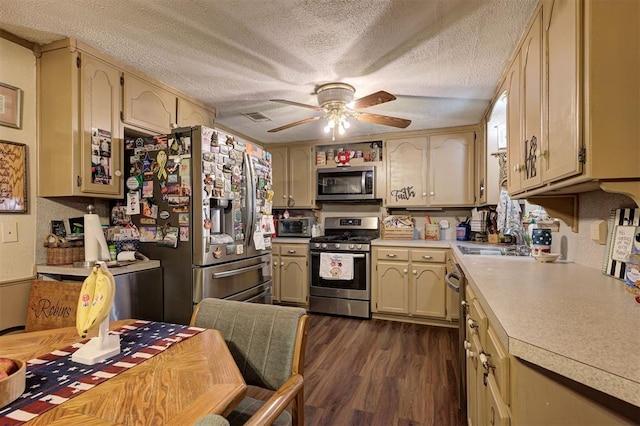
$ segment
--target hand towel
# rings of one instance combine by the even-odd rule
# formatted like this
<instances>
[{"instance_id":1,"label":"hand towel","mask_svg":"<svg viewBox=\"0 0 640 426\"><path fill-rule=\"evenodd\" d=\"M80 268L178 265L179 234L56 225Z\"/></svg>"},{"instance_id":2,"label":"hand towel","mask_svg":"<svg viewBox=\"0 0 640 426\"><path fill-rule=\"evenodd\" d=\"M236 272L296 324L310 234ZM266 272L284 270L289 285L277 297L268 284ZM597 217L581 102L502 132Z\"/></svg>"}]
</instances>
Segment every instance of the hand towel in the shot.
<instances>
[{"instance_id":1,"label":"hand towel","mask_svg":"<svg viewBox=\"0 0 640 426\"><path fill-rule=\"evenodd\" d=\"M319 274L322 279L333 280L353 280L353 255L349 253L320 253L320 263Z\"/></svg>"}]
</instances>

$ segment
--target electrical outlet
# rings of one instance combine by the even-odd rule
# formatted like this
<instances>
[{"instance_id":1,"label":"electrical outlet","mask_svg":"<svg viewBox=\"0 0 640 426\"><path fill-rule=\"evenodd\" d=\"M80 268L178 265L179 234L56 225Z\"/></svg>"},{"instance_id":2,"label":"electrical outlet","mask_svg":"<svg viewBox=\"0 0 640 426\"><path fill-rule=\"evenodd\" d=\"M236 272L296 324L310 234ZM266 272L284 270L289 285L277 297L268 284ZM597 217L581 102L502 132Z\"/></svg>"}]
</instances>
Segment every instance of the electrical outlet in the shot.
<instances>
[{"instance_id":1,"label":"electrical outlet","mask_svg":"<svg viewBox=\"0 0 640 426\"><path fill-rule=\"evenodd\" d=\"M2 240L4 243L13 242L18 242L17 226L17 222L6 222L1 224L1 228Z\"/></svg>"},{"instance_id":2,"label":"electrical outlet","mask_svg":"<svg viewBox=\"0 0 640 426\"><path fill-rule=\"evenodd\" d=\"M590 236L592 240L602 245L606 244L607 230L607 222L603 220L599 221L593 223L590 228Z\"/></svg>"}]
</instances>

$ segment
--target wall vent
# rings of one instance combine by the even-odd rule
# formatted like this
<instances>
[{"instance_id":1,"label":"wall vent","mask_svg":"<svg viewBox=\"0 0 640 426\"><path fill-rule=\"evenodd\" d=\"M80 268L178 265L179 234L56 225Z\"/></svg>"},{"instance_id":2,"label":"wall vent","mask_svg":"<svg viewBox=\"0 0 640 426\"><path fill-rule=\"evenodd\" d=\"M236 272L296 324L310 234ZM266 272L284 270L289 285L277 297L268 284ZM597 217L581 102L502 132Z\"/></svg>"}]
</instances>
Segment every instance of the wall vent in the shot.
<instances>
[{"instance_id":1,"label":"wall vent","mask_svg":"<svg viewBox=\"0 0 640 426\"><path fill-rule=\"evenodd\" d=\"M268 117L260 112L250 112L248 113L240 113L244 116L250 119L255 122L273 121Z\"/></svg>"}]
</instances>

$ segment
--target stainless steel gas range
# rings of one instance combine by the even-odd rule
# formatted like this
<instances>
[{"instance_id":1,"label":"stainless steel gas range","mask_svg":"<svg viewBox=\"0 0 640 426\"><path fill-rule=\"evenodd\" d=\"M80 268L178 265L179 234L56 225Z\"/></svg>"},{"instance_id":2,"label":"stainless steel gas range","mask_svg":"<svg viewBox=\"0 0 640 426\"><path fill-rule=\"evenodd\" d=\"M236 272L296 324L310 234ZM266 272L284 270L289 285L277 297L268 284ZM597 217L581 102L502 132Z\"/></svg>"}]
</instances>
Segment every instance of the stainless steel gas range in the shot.
<instances>
[{"instance_id":1,"label":"stainless steel gas range","mask_svg":"<svg viewBox=\"0 0 640 426\"><path fill-rule=\"evenodd\" d=\"M371 240L379 237L379 221L377 217L331 217L325 219L324 225L325 235L311 238L310 243L310 288L309 311L319 313L325 313L364 318L370 318L371 314L370 302L371 298Z\"/></svg>"}]
</instances>

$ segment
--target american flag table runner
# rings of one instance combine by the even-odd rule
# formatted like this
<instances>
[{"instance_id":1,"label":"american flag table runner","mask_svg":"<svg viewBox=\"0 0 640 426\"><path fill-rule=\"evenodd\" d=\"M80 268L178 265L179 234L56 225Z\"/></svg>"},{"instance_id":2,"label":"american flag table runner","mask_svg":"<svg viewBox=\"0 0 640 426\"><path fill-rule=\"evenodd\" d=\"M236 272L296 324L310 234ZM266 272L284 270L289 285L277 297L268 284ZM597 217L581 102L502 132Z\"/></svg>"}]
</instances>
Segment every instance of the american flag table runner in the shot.
<instances>
[{"instance_id":1,"label":"american flag table runner","mask_svg":"<svg viewBox=\"0 0 640 426\"><path fill-rule=\"evenodd\" d=\"M65 347L35 359L27 361L25 392L17 399L7 406L0 409L0 425L5 426L20 425L80 394L160 353L176 343L200 333L204 328L158 322L136 321L110 333L120 335L121 352L102 363L98 363L90 366L71 361L71 355L90 339Z\"/></svg>"}]
</instances>

